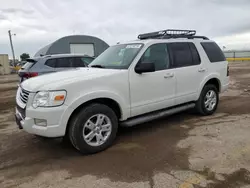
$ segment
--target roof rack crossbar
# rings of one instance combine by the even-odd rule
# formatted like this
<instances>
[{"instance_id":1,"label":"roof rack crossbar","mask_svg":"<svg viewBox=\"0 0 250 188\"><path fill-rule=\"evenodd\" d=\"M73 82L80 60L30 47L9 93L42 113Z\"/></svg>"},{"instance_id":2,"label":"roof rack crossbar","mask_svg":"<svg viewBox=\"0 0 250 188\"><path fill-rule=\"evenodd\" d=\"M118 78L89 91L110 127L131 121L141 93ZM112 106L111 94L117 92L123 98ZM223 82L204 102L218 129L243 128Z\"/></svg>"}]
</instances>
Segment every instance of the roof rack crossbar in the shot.
<instances>
[{"instance_id":1,"label":"roof rack crossbar","mask_svg":"<svg viewBox=\"0 0 250 188\"><path fill-rule=\"evenodd\" d=\"M164 30L156 32L141 34L138 37L138 39L142 40L145 39L162 39L179 38L186 38L190 39L199 38L206 40L208 40L208 38L204 36L194 36L196 35L196 31L194 30L184 30L170 29L166 29L168 30Z\"/></svg>"},{"instance_id":2,"label":"roof rack crossbar","mask_svg":"<svg viewBox=\"0 0 250 188\"><path fill-rule=\"evenodd\" d=\"M205 36L189 36L177 35L175 36L166 36L160 37L160 39L164 39L179 38L183 38L192 39L196 39L197 38L198 39L209 40L209 38Z\"/></svg>"}]
</instances>

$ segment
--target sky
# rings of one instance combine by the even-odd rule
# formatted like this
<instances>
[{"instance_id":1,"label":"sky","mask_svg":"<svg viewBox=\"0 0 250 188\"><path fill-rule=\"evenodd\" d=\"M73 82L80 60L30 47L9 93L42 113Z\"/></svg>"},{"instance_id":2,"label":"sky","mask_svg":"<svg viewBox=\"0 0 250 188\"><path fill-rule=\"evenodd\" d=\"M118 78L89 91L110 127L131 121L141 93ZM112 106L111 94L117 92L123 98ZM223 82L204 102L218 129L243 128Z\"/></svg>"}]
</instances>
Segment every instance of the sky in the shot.
<instances>
[{"instance_id":1,"label":"sky","mask_svg":"<svg viewBox=\"0 0 250 188\"><path fill-rule=\"evenodd\" d=\"M136 39L138 34L172 28L179 29L195 29L199 35L204 35L219 43L220 47L225 46L227 50L234 49L250 49L250 0L153 0L62 0L0 0L0 54L8 54L12 58L8 34L8 30L12 30L14 48L16 57L23 53L28 53L32 56L41 48L63 36L77 34L90 35L98 37L104 40L110 45Z\"/></svg>"}]
</instances>

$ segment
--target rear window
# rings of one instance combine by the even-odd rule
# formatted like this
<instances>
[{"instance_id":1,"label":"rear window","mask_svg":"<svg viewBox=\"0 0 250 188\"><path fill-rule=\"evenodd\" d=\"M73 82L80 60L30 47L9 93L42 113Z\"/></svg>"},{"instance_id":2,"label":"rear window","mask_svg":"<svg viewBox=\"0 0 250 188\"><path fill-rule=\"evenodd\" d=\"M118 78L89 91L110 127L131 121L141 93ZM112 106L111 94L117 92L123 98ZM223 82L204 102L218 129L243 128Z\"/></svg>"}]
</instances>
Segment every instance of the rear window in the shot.
<instances>
[{"instance_id":1,"label":"rear window","mask_svg":"<svg viewBox=\"0 0 250 188\"><path fill-rule=\"evenodd\" d=\"M31 68L37 61L33 59L27 59L27 60L24 64L21 69L23 70L27 70Z\"/></svg>"},{"instance_id":2,"label":"rear window","mask_svg":"<svg viewBox=\"0 0 250 188\"><path fill-rule=\"evenodd\" d=\"M201 44L207 55L211 63L212 61L212 63L217 62L226 61L225 55L224 54L220 48L216 43L212 42L201 42Z\"/></svg>"}]
</instances>

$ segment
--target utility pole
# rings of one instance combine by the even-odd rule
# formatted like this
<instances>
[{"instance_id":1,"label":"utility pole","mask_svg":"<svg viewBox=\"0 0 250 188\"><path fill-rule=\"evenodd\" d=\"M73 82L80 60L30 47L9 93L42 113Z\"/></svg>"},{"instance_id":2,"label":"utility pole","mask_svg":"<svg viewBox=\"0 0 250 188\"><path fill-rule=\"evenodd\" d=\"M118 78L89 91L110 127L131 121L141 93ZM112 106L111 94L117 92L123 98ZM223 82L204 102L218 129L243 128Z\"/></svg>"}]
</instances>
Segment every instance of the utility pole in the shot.
<instances>
[{"instance_id":1,"label":"utility pole","mask_svg":"<svg viewBox=\"0 0 250 188\"><path fill-rule=\"evenodd\" d=\"M13 65L16 66L15 61L15 55L13 46L12 37L11 30L8 31L10 42L12 52L13 60ZM14 35L15 35L15 34L14 33Z\"/></svg>"}]
</instances>

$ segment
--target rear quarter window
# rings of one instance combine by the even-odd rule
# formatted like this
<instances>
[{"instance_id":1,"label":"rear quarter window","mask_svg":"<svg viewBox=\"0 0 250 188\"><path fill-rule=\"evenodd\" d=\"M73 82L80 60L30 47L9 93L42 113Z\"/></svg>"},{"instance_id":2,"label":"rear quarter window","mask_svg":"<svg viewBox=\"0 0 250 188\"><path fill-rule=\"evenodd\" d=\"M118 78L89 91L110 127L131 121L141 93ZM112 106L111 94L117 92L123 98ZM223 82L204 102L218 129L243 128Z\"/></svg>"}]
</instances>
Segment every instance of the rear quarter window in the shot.
<instances>
[{"instance_id":1,"label":"rear quarter window","mask_svg":"<svg viewBox=\"0 0 250 188\"><path fill-rule=\"evenodd\" d=\"M224 54L220 48L216 43L212 42L201 42L201 44L207 55L211 63L219 62L224 61L226 61L225 55Z\"/></svg>"},{"instance_id":2,"label":"rear quarter window","mask_svg":"<svg viewBox=\"0 0 250 188\"><path fill-rule=\"evenodd\" d=\"M45 63L46 66L54 68L56 67L56 59L48 59Z\"/></svg>"}]
</instances>

